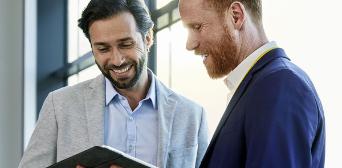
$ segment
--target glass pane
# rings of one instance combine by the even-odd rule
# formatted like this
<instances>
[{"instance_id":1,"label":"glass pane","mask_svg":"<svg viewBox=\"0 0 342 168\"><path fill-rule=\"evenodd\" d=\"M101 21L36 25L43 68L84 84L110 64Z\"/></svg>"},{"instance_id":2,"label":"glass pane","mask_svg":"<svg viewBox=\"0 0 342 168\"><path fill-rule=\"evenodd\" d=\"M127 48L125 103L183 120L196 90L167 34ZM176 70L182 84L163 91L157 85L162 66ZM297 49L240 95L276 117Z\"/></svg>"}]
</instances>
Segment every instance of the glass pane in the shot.
<instances>
[{"instance_id":1,"label":"glass pane","mask_svg":"<svg viewBox=\"0 0 342 168\"><path fill-rule=\"evenodd\" d=\"M167 13L161 16L157 19L157 28L159 29L169 24L169 13Z\"/></svg>"},{"instance_id":2,"label":"glass pane","mask_svg":"<svg viewBox=\"0 0 342 168\"><path fill-rule=\"evenodd\" d=\"M84 31L79 30L78 47L78 53L79 57L83 56L84 55L90 51L91 51L91 46L89 41L85 36L83 32Z\"/></svg>"},{"instance_id":3,"label":"glass pane","mask_svg":"<svg viewBox=\"0 0 342 168\"><path fill-rule=\"evenodd\" d=\"M91 0L69 0L68 3L68 61L69 63L74 61L83 55L91 50L90 44L80 28L78 28L78 20L81 16L81 14L84 9L89 2Z\"/></svg>"},{"instance_id":4,"label":"glass pane","mask_svg":"<svg viewBox=\"0 0 342 168\"><path fill-rule=\"evenodd\" d=\"M156 0L157 4L156 3L156 8L159 9L163 7L168 4L168 3L172 1L173 0Z\"/></svg>"},{"instance_id":5,"label":"glass pane","mask_svg":"<svg viewBox=\"0 0 342 168\"><path fill-rule=\"evenodd\" d=\"M85 36L83 32L79 27L78 30L78 53L79 57L82 56L88 52L91 51L91 47L89 41ZM91 0L78 0L79 4L78 11L79 14L78 19L80 18L83 11L86 7L90 1ZM77 24L76 25L77 27Z\"/></svg>"},{"instance_id":6,"label":"glass pane","mask_svg":"<svg viewBox=\"0 0 342 168\"><path fill-rule=\"evenodd\" d=\"M83 32L78 26L78 20L81 16L82 12L90 1L91 0L68 0L68 63L72 62L76 60L80 57L91 51L91 47L89 42L88 40L83 33ZM97 66L93 66L91 67L86 69L77 74L68 77L68 86L73 85L85 80L93 78L95 76L101 72L97 70Z\"/></svg>"},{"instance_id":7,"label":"glass pane","mask_svg":"<svg viewBox=\"0 0 342 168\"><path fill-rule=\"evenodd\" d=\"M78 83L78 74L74 74L76 75L73 75L69 77L68 78L67 85L70 86L74 85Z\"/></svg>"},{"instance_id":8,"label":"glass pane","mask_svg":"<svg viewBox=\"0 0 342 168\"><path fill-rule=\"evenodd\" d=\"M160 31L157 34L157 75L160 80L165 84L170 87L171 85L171 79L170 72L171 68L170 63L171 65L170 48L170 30L171 29L167 28Z\"/></svg>"},{"instance_id":9,"label":"glass pane","mask_svg":"<svg viewBox=\"0 0 342 168\"><path fill-rule=\"evenodd\" d=\"M180 19L179 9L177 8L173 10L172 13L172 21L176 21L176 20Z\"/></svg>"},{"instance_id":10,"label":"glass pane","mask_svg":"<svg viewBox=\"0 0 342 168\"><path fill-rule=\"evenodd\" d=\"M73 0L69 0L68 3L68 62L72 62L76 60L78 57L78 33L77 20L79 16L78 12L74 12L78 10L78 1Z\"/></svg>"},{"instance_id":11,"label":"glass pane","mask_svg":"<svg viewBox=\"0 0 342 168\"><path fill-rule=\"evenodd\" d=\"M79 82L81 82L94 78L100 74L101 74L101 73L96 64L88 68L83 70L84 71L79 72L78 81Z\"/></svg>"},{"instance_id":12,"label":"glass pane","mask_svg":"<svg viewBox=\"0 0 342 168\"><path fill-rule=\"evenodd\" d=\"M79 5L78 9L79 13L78 11L79 15L80 18L83 11L86 7L90 1L91 0L78 0ZM71 0L70 0L68 1L73 1Z\"/></svg>"}]
</instances>

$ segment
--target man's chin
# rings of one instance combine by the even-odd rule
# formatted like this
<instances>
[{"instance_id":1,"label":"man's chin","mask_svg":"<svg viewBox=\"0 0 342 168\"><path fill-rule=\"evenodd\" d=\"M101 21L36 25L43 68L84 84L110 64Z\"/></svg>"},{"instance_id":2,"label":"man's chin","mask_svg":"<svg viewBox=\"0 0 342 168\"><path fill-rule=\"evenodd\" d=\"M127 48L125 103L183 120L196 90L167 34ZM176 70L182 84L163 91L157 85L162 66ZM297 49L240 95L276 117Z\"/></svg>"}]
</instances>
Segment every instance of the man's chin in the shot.
<instances>
[{"instance_id":1,"label":"man's chin","mask_svg":"<svg viewBox=\"0 0 342 168\"><path fill-rule=\"evenodd\" d=\"M209 73L208 74L211 79L219 79L225 76L226 75L221 75Z\"/></svg>"},{"instance_id":2,"label":"man's chin","mask_svg":"<svg viewBox=\"0 0 342 168\"><path fill-rule=\"evenodd\" d=\"M132 87L133 87L134 83L133 85L132 79L127 78L125 79L114 80L112 77L110 80L112 84L115 88L122 89L128 89Z\"/></svg>"},{"instance_id":3,"label":"man's chin","mask_svg":"<svg viewBox=\"0 0 342 168\"><path fill-rule=\"evenodd\" d=\"M129 86L128 84L118 84L114 85L116 87L114 88L121 89L128 89L132 87L133 86Z\"/></svg>"},{"instance_id":4,"label":"man's chin","mask_svg":"<svg viewBox=\"0 0 342 168\"><path fill-rule=\"evenodd\" d=\"M214 79L218 79L223 77L227 75L229 73L225 73L216 71L206 68L207 70L207 72L210 78Z\"/></svg>"}]
</instances>

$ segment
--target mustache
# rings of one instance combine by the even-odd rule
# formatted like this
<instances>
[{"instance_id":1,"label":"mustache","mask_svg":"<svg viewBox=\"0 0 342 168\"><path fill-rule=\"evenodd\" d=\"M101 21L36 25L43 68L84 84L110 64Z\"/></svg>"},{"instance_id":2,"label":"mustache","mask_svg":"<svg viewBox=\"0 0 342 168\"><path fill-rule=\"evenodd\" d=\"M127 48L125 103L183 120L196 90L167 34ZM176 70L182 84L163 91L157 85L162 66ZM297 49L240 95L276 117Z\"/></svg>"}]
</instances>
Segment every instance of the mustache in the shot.
<instances>
[{"instance_id":1,"label":"mustache","mask_svg":"<svg viewBox=\"0 0 342 168\"><path fill-rule=\"evenodd\" d=\"M206 55L210 53L210 50L208 49L197 50L199 49L195 50L194 49L194 54L197 55Z\"/></svg>"}]
</instances>

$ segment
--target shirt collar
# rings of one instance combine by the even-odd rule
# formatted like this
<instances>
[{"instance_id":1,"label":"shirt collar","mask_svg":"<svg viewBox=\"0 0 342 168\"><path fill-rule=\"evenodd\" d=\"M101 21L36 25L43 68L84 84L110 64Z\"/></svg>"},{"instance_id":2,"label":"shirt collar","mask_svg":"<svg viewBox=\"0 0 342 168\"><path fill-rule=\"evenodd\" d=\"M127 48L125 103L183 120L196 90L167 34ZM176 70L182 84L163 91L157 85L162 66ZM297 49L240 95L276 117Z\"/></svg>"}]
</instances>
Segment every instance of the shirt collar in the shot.
<instances>
[{"instance_id":1,"label":"shirt collar","mask_svg":"<svg viewBox=\"0 0 342 168\"><path fill-rule=\"evenodd\" d=\"M155 107L156 109L156 94L155 77L152 72L148 69L148 76L151 80L151 83L147 94L145 98L142 100L141 101L145 100L149 100L150 99L152 103L154 109ZM105 77L105 90L106 90L105 94L106 100L105 99L106 105L107 107L113 98L120 95L121 96L115 89L111 83L110 80Z\"/></svg>"},{"instance_id":2,"label":"shirt collar","mask_svg":"<svg viewBox=\"0 0 342 168\"><path fill-rule=\"evenodd\" d=\"M276 42L272 41L265 44L261 47L256 50L252 53L238 65L235 69L230 72L224 80L224 82L227 86L230 91L232 91L236 89L250 69L261 55L270 50L274 48L277 48L277 46Z\"/></svg>"},{"instance_id":3,"label":"shirt collar","mask_svg":"<svg viewBox=\"0 0 342 168\"><path fill-rule=\"evenodd\" d=\"M148 75L151 80L151 82L150 87L145 99L150 99L154 108L156 109L156 79L155 79L156 77L155 76L149 68L148 70Z\"/></svg>"},{"instance_id":4,"label":"shirt collar","mask_svg":"<svg viewBox=\"0 0 342 168\"><path fill-rule=\"evenodd\" d=\"M114 88L109 80L105 77L105 87L106 93L105 91L106 101L105 99L106 103L106 107L108 105L113 98L119 94Z\"/></svg>"}]
</instances>

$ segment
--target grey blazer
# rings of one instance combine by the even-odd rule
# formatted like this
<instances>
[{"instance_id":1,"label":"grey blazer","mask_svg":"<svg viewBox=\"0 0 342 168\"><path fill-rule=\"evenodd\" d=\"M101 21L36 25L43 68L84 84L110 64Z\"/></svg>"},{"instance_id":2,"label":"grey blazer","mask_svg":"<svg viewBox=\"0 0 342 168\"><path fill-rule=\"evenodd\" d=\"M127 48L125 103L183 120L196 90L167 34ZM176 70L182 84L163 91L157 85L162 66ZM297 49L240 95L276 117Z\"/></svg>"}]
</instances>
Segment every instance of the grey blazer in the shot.
<instances>
[{"instance_id":1,"label":"grey blazer","mask_svg":"<svg viewBox=\"0 0 342 168\"><path fill-rule=\"evenodd\" d=\"M19 165L19 168L39 168L46 167L93 146L98 145L103 145L104 141L104 128L105 94L105 87L103 74L93 79L73 86L63 88L50 93L47 97L42 108L37 124L26 150ZM208 132L205 114L203 108L191 101L177 94L166 87L160 81L156 80L156 92L157 96L159 137L157 160L157 166L161 168L189 168L198 167L206 150L208 143Z\"/></svg>"}]
</instances>

